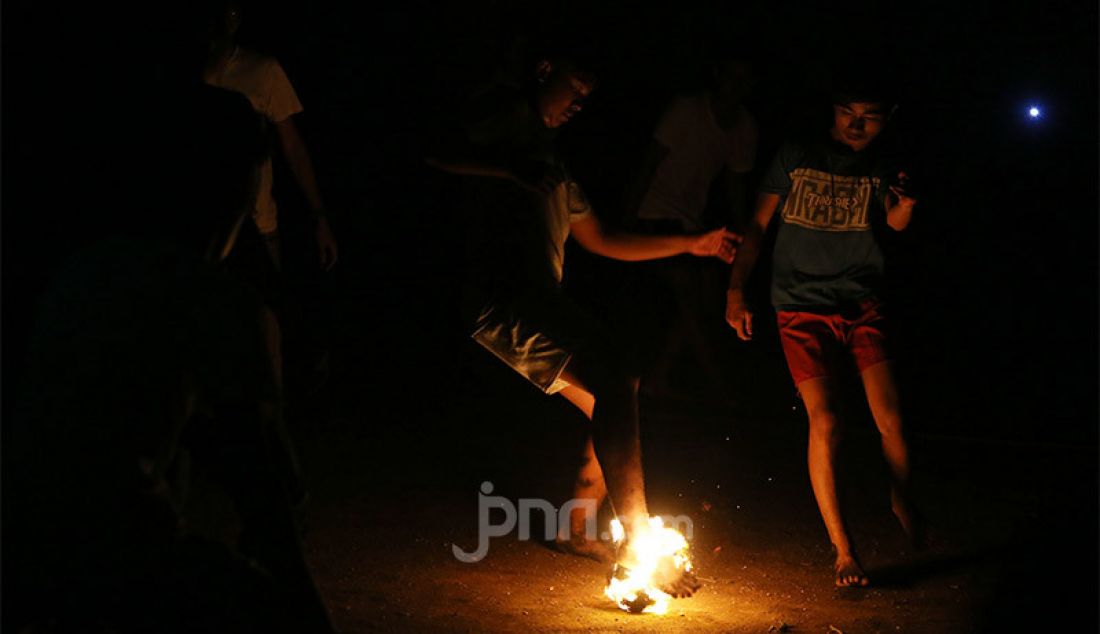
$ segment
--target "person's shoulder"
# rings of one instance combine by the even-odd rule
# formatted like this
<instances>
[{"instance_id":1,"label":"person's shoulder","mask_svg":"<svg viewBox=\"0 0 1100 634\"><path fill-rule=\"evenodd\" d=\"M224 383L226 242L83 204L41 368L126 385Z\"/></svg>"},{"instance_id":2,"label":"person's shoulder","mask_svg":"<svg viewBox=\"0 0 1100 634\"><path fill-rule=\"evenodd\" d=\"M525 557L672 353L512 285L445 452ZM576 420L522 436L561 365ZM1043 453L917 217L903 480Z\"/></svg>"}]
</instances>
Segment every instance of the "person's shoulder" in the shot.
<instances>
[{"instance_id":1,"label":"person's shoulder","mask_svg":"<svg viewBox=\"0 0 1100 634\"><path fill-rule=\"evenodd\" d=\"M803 162L811 152L810 144L803 140L792 138L784 141L779 147L776 153L777 159L786 165L794 165Z\"/></svg>"},{"instance_id":2,"label":"person's shoulder","mask_svg":"<svg viewBox=\"0 0 1100 634\"><path fill-rule=\"evenodd\" d=\"M466 127L492 129L503 126L516 125L530 118L532 108L527 97L519 87L508 84L491 84L477 88L470 93L463 105L461 118Z\"/></svg>"},{"instance_id":3,"label":"person's shoulder","mask_svg":"<svg viewBox=\"0 0 1100 634\"><path fill-rule=\"evenodd\" d=\"M891 182L899 172L906 171L908 162L904 156L890 148L875 148L876 151L868 157L868 169L872 176L881 179L883 183Z\"/></svg>"},{"instance_id":4,"label":"person's shoulder","mask_svg":"<svg viewBox=\"0 0 1100 634\"><path fill-rule=\"evenodd\" d=\"M704 95L697 93L693 94L676 94L667 102L662 111L655 134L658 138L684 128L703 125L706 120L706 100Z\"/></svg>"}]
</instances>

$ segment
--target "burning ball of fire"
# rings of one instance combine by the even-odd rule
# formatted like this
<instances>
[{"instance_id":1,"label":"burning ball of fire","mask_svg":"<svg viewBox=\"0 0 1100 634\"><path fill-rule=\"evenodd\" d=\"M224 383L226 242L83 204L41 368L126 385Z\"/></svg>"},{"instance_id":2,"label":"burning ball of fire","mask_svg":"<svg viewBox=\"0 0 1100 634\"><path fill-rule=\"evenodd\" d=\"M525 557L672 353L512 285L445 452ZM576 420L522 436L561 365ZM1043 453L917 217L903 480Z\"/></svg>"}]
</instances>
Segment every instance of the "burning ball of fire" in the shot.
<instances>
[{"instance_id":1,"label":"burning ball of fire","mask_svg":"<svg viewBox=\"0 0 1100 634\"><path fill-rule=\"evenodd\" d=\"M625 534L622 525L617 519L611 522L614 543L621 546L619 560L615 565L604 593L622 609L632 613L644 613L665 614L672 596L661 589L690 576L693 592L697 587L688 554L687 540L676 530L665 527L660 517L651 517L647 524L635 531L628 543L622 544Z\"/></svg>"}]
</instances>

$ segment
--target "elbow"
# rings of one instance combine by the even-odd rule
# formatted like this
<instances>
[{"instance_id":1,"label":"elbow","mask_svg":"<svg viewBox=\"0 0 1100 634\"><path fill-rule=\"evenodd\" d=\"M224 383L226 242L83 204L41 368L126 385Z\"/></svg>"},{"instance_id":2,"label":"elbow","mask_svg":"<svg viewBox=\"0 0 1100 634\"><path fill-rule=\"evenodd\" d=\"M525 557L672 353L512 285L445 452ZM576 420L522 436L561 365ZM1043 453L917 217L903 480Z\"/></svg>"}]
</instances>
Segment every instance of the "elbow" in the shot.
<instances>
[{"instance_id":1,"label":"elbow","mask_svg":"<svg viewBox=\"0 0 1100 634\"><path fill-rule=\"evenodd\" d=\"M738 246L738 251L750 248L757 248L764 240L767 228L756 222L752 222L747 227L742 237L742 241Z\"/></svg>"},{"instance_id":2,"label":"elbow","mask_svg":"<svg viewBox=\"0 0 1100 634\"><path fill-rule=\"evenodd\" d=\"M602 239L590 239L580 244L584 249L598 256L614 259L621 259L615 249L611 248L608 242Z\"/></svg>"},{"instance_id":3,"label":"elbow","mask_svg":"<svg viewBox=\"0 0 1100 634\"><path fill-rule=\"evenodd\" d=\"M612 242L602 230L590 233L576 232L572 234L577 243L585 250L596 255L614 259L618 259Z\"/></svg>"}]
</instances>

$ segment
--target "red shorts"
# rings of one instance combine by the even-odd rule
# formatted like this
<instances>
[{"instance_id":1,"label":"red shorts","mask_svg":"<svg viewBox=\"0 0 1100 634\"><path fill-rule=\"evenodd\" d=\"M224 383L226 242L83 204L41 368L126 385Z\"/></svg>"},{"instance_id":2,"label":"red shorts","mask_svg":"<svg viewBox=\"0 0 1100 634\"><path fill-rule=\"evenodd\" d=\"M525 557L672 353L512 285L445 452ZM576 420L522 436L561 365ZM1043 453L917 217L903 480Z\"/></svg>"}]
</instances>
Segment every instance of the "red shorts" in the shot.
<instances>
[{"instance_id":1,"label":"red shorts","mask_svg":"<svg viewBox=\"0 0 1100 634\"><path fill-rule=\"evenodd\" d=\"M862 301L851 314L823 314L799 311L778 311L777 318L781 342L795 386L809 379L827 376L846 355L850 355L859 371L889 359L886 346L885 321L881 311L881 303L876 299Z\"/></svg>"}]
</instances>

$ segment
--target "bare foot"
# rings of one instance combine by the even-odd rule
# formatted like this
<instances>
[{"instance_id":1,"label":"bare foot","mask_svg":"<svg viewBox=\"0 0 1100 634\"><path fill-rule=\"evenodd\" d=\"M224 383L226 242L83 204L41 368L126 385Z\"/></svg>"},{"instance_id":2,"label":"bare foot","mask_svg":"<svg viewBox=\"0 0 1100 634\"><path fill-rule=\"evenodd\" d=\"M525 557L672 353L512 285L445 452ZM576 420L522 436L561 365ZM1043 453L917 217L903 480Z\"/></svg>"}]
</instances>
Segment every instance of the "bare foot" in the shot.
<instances>
[{"instance_id":1,"label":"bare foot","mask_svg":"<svg viewBox=\"0 0 1100 634\"><path fill-rule=\"evenodd\" d=\"M557 548L563 553L591 559L603 563L611 564L616 562L616 555L613 547L604 541L586 539L583 535L574 535L567 539L557 538L556 543Z\"/></svg>"},{"instance_id":2,"label":"bare foot","mask_svg":"<svg viewBox=\"0 0 1100 634\"><path fill-rule=\"evenodd\" d=\"M836 587L861 587L869 585L869 581L865 573L859 563L852 556L842 557L838 556L835 566L836 574Z\"/></svg>"},{"instance_id":3,"label":"bare foot","mask_svg":"<svg viewBox=\"0 0 1100 634\"><path fill-rule=\"evenodd\" d=\"M670 556L659 562L653 574L651 583L658 589L674 598L689 598L702 587L702 583L693 572L677 568L672 557ZM621 562L612 569L612 576L621 579L627 579L630 575L630 568ZM654 601L644 594L639 597L639 605L628 605L628 609L639 612Z\"/></svg>"},{"instance_id":4,"label":"bare foot","mask_svg":"<svg viewBox=\"0 0 1100 634\"><path fill-rule=\"evenodd\" d=\"M693 596L702 586L694 572L674 568L670 562L668 567L659 566L655 578L657 588L675 598L685 598Z\"/></svg>"}]
</instances>

